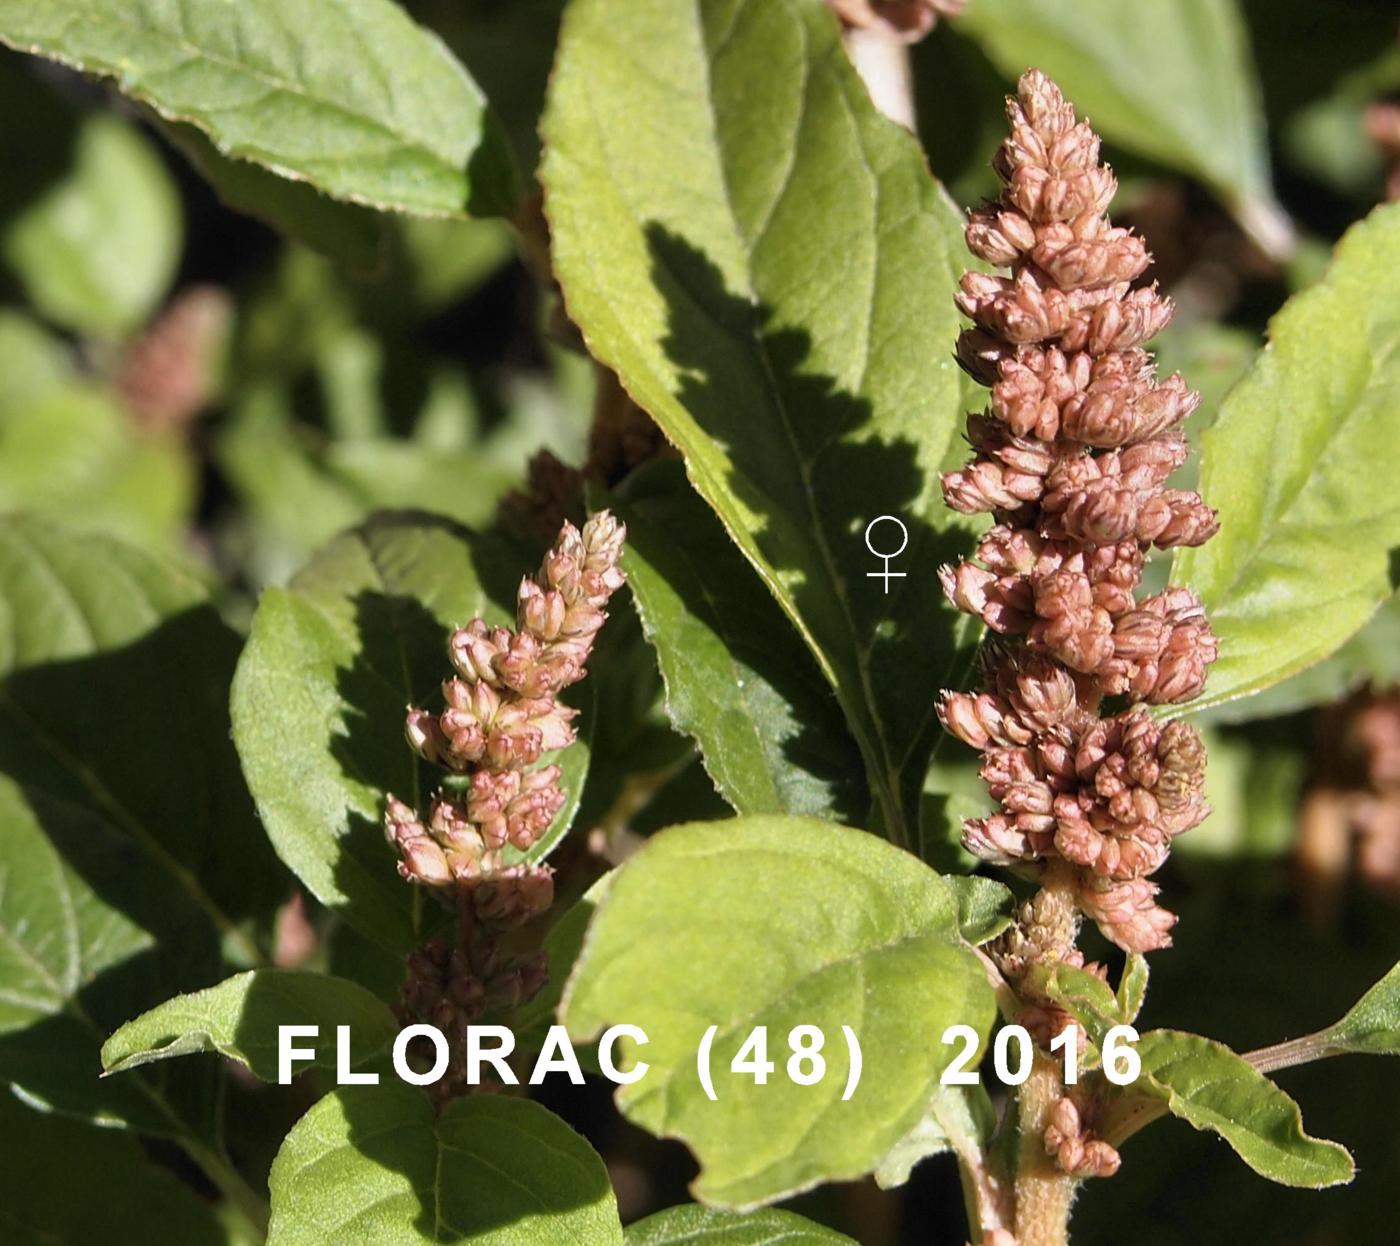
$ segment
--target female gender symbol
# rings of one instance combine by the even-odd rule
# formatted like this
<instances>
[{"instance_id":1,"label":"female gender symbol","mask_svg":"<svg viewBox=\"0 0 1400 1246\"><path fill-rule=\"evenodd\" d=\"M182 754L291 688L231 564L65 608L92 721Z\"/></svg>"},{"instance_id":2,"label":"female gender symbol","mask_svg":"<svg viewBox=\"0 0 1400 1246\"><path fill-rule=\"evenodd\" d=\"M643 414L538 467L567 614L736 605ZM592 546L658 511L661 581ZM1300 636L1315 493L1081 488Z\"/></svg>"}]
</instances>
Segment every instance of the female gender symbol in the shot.
<instances>
[{"instance_id":1,"label":"female gender symbol","mask_svg":"<svg viewBox=\"0 0 1400 1246\"><path fill-rule=\"evenodd\" d=\"M864 539L867 549L875 556L883 560L884 571L867 573L867 578L882 578L884 582L884 591L887 596L889 590L889 581L891 577L904 578L906 573L889 571L889 560L902 554L908 544L908 534L906 526L897 518L891 515L881 515L872 520L865 529ZM901 545L895 550L888 553L883 553L875 549L871 541L871 534L876 525L883 521L890 521L900 528L903 538Z\"/></svg>"}]
</instances>

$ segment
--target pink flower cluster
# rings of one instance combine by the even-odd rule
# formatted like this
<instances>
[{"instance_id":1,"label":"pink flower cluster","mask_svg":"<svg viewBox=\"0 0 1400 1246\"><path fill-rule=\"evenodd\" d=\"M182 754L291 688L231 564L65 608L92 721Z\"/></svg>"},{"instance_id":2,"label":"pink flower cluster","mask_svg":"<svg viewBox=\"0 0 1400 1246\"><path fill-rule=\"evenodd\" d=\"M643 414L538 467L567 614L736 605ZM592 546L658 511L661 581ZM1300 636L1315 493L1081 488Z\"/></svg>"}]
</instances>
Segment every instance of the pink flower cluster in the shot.
<instances>
[{"instance_id":1,"label":"pink flower cluster","mask_svg":"<svg viewBox=\"0 0 1400 1246\"><path fill-rule=\"evenodd\" d=\"M1150 876L1165 860L1172 838L1202 821L1205 754L1198 734L1183 722L1160 724L1142 705L1186 702L1200 694L1218 646L1196 594L1174 587L1138 600L1147 549L1201 544L1217 531L1216 517L1196 493L1165 487L1188 453L1180 425L1199 402L1178 374L1160 381L1143 343L1169 322L1173 308L1153 287L1132 287L1151 259L1141 240L1103 215L1117 184L1099 157L1099 139L1043 73L1029 71L1007 107L1012 130L994 162L1004 187L1000 200L973 211L965 234L971 251L1010 274L966 273L957 302L974 323L960 338L957 356L967 371L992 390L989 410L968 417L973 462L943 478L945 500L956 510L995 517L972 559L940 572L948 598L1006 639L984 655L985 692L944 694L939 713L948 730L983 753L982 774L1001 812L966 823L964 844L980 858L1034 872L1055 858L1075 868L1077 906L1115 943L1132 952L1166 946L1174 917L1159 906ZM1104 697L1123 697L1130 707L1110 717L1099 716Z\"/></svg>"}]
</instances>

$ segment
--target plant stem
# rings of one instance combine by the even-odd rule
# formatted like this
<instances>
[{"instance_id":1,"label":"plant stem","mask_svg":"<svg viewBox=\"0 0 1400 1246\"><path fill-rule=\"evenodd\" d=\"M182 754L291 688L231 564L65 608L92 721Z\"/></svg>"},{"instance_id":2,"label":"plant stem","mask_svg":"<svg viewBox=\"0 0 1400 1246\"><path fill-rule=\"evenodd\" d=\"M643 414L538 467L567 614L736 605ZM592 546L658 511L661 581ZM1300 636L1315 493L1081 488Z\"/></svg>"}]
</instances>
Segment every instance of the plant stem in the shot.
<instances>
[{"instance_id":1,"label":"plant stem","mask_svg":"<svg viewBox=\"0 0 1400 1246\"><path fill-rule=\"evenodd\" d=\"M876 107L883 114L911 131L916 130L907 43L878 28L866 29L854 28L845 32L844 39L847 54L865 84Z\"/></svg>"},{"instance_id":2,"label":"plant stem","mask_svg":"<svg viewBox=\"0 0 1400 1246\"><path fill-rule=\"evenodd\" d=\"M188 1135L179 1139L179 1143L189 1156L214 1183L230 1204L244 1218L260 1240L265 1239L269 1227L270 1211L268 1203L242 1176L227 1157L214 1148Z\"/></svg>"},{"instance_id":3,"label":"plant stem","mask_svg":"<svg viewBox=\"0 0 1400 1246\"><path fill-rule=\"evenodd\" d=\"M1018 1092L1020 1138L1015 1183L1016 1213L1016 1235L1018 1246L1067 1246L1069 1214L1074 1192L1074 1181L1057 1167L1045 1148L1044 1137L1051 1109L1062 1093L1061 1075L1057 1061L1037 1051L1030 1075Z\"/></svg>"},{"instance_id":4,"label":"plant stem","mask_svg":"<svg viewBox=\"0 0 1400 1246\"><path fill-rule=\"evenodd\" d=\"M1343 1050L1330 1044L1330 1031L1324 1030L1316 1033L1246 1053L1243 1058L1261 1073L1267 1074L1274 1071L1344 1054Z\"/></svg>"}]
</instances>

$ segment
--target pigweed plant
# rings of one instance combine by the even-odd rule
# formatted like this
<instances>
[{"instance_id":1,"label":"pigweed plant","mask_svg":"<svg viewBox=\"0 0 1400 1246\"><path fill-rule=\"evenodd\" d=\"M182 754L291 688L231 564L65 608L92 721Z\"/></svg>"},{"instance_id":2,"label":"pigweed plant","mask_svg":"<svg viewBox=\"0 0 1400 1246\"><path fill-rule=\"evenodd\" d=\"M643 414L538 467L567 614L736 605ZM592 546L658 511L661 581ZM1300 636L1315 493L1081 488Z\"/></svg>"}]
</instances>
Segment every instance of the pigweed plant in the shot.
<instances>
[{"instance_id":1,"label":"pigweed plant","mask_svg":"<svg viewBox=\"0 0 1400 1246\"><path fill-rule=\"evenodd\" d=\"M1327 1057L1400 1052L1400 684L1395 455L1400 436L1400 207L1394 198L1394 17L1334 1L566 0L0 0L5 186L0 202L0 1017L0 1238L7 1242L761 1244L1372 1241L1392 1210L1395 1080L1388 1063Z\"/></svg>"}]
</instances>

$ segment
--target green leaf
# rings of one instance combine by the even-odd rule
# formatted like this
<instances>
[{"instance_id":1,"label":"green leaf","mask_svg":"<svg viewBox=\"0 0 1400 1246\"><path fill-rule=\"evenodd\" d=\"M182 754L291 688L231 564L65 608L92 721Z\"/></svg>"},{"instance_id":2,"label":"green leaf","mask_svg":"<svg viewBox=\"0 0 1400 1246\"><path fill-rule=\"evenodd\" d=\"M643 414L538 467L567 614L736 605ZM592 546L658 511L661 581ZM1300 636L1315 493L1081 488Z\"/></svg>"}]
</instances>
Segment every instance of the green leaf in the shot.
<instances>
[{"instance_id":1,"label":"green leaf","mask_svg":"<svg viewBox=\"0 0 1400 1246\"><path fill-rule=\"evenodd\" d=\"M968 1087L940 1086L935 1090L929 1108L910 1131L891 1150L875 1171L875 1180L880 1189L893 1189L907 1183L915 1166L925 1158L950 1151L970 1160L975 1167L982 1166L981 1156L994 1134L997 1122L997 1112L983 1084Z\"/></svg>"},{"instance_id":2,"label":"green leaf","mask_svg":"<svg viewBox=\"0 0 1400 1246\"><path fill-rule=\"evenodd\" d=\"M929 587L939 566L964 545L941 498L936 472L955 441L962 416L961 382L950 352L960 324L950 301L965 260L959 214L929 176L913 136L877 114L842 49L835 23L821 0L579 0L567 10L543 128L547 149L541 172L556 264L569 310L591 348L684 453L690 479L780 602L834 688L860 748L882 829L898 843L914 843L919 792L936 728L932 694L956 667L957 617ZM886 594L863 536L868 524L886 513L905 523L909 538ZM896 548L899 530L886 523L883 549Z\"/></svg>"},{"instance_id":3,"label":"green leaf","mask_svg":"<svg viewBox=\"0 0 1400 1246\"><path fill-rule=\"evenodd\" d=\"M257 218L283 234L360 272L371 272L383 263L387 240L388 221L370 208L329 198L313 184L284 178L260 165L224 155L196 126L175 122L161 122L162 132L214 189L220 201L234 211Z\"/></svg>"},{"instance_id":4,"label":"green leaf","mask_svg":"<svg viewBox=\"0 0 1400 1246\"><path fill-rule=\"evenodd\" d=\"M1013 893L1001 883L983 876L949 875L944 879L953 889L957 897L959 909L959 925L963 938L976 947L993 939L1011 924L1015 899Z\"/></svg>"},{"instance_id":5,"label":"green leaf","mask_svg":"<svg viewBox=\"0 0 1400 1246\"><path fill-rule=\"evenodd\" d=\"M150 871L150 886L190 900L249 960L258 957L237 925L243 918L267 915L286 885L256 821L229 737L228 687L241 642L213 611L202 584L169 561L107 537L76 533L36 517L19 515L0 520L0 770L25 786L91 810L123 836Z\"/></svg>"},{"instance_id":6,"label":"green leaf","mask_svg":"<svg viewBox=\"0 0 1400 1246\"><path fill-rule=\"evenodd\" d=\"M1138 1016L1144 1003L1149 979L1149 965L1145 956L1139 953L1129 953L1123 969L1116 994L1118 1007L1126 1022L1131 1024Z\"/></svg>"},{"instance_id":7,"label":"green leaf","mask_svg":"<svg viewBox=\"0 0 1400 1246\"><path fill-rule=\"evenodd\" d=\"M421 939L431 902L401 880L380 823L387 793L420 804L442 773L420 762L403 738L405 705L432 705L451 669L446 653L450 631L479 615L496 625L512 622L516 586L528 565L521 553L496 536L474 534L445 519L411 513L383 513L330 542L286 587L263 594L234 683L232 709L234 740L264 825L279 855L321 902L390 950L406 950ZM573 819L587 766L587 743L583 739L558 755L569 800L529 856L539 860L555 846Z\"/></svg>"},{"instance_id":8,"label":"green leaf","mask_svg":"<svg viewBox=\"0 0 1400 1246\"><path fill-rule=\"evenodd\" d=\"M268 1246L321 1246L326 1242L372 1241L378 1246L419 1246L424 1242L471 1242L475 1246L525 1246L545 1242L576 1242L604 1246L623 1242L616 1205L602 1160L578 1134L546 1109L530 1101L499 1096L470 1097L452 1102L439 1116L421 1089L388 1082L375 1087L343 1088L319 1101L290 1132L277 1155L270 1177L272 1212Z\"/></svg>"},{"instance_id":9,"label":"green leaf","mask_svg":"<svg viewBox=\"0 0 1400 1246\"><path fill-rule=\"evenodd\" d=\"M1328 1049L1327 1055L1345 1052L1367 1054L1400 1054L1400 964L1398 964L1364 995L1344 1017L1319 1035Z\"/></svg>"},{"instance_id":10,"label":"green leaf","mask_svg":"<svg viewBox=\"0 0 1400 1246\"><path fill-rule=\"evenodd\" d=\"M1174 1114L1198 1129L1217 1132L1255 1172L1271 1180L1295 1187L1322 1188L1352 1181L1355 1167L1346 1149L1337 1143L1312 1138L1303 1131L1300 1109L1288 1095L1229 1048L1201 1036L1168 1030L1153 1030L1142 1035L1135 1047L1142 1060L1142 1075L1132 1086L1131 1093L1158 1099Z\"/></svg>"},{"instance_id":11,"label":"green leaf","mask_svg":"<svg viewBox=\"0 0 1400 1246\"><path fill-rule=\"evenodd\" d=\"M678 463L663 463L630 478L616 508L629 527L624 561L646 638L657 651L666 688L665 706L673 726L695 739L718 791L738 813L797 813L858 820L869 806L858 754L828 684L761 581L730 542L718 520L687 483Z\"/></svg>"},{"instance_id":12,"label":"green leaf","mask_svg":"<svg viewBox=\"0 0 1400 1246\"><path fill-rule=\"evenodd\" d=\"M1336 703L1361 686L1390 687L1400 682L1400 597L1389 597L1367 623L1330 657L1252 696L1218 705L1206 713L1211 725L1232 724L1282 716L1313 706Z\"/></svg>"},{"instance_id":13,"label":"green leaf","mask_svg":"<svg viewBox=\"0 0 1400 1246\"><path fill-rule=\"evenodd\" d=\"M131 869L121 870L121 838L97 817L67 803L26 791L0 776L0 912L0 1077L20 1085L33 1100L104 1122L128 1122L153 1132L167 1132L173 1123L144 1081L123 1085L97 1082L97 1051L106 1029L92 1014L102 1007L90 987L101 975L124 965L140 974L137 958L151 951L157 941L145 926L102 898L79 870L65 860L65 848L111 893L120 886L123 900L130 898Z\"/></svg>"},{"instance_id":14,"label":"green leaf","mask_svg":"<svg viewBox=\"0 0 1400 1246\"><path fill-rule=\"evenodd\" d=\"M1270 344L1228 399L1216 423L1204 436L1202 494L1220 512L1221 530L1207 545L1178 552L1171 577L1202 595L1222 652L1196 710L1260 691L1328 656L1362 626L1395 586L1394 548L1400 544L1400 503L1386 473L1374 469L1392 452L1400 394L1400 322L1395 315L1391 275L1400 263L1400 206L1388 206L1347 232L1323 283L1291 299L1270 325Z\"/></svg>"},{"instance_id":15,"label":"green leaf","mask_svg":"<svg viewBox=\"0 0 1400 1246\"><path fill-rule=\"evenodd\" d=\"M1049 965L1035 964L1028 975L1034 990L1062 1006L1079 1025L1096 1046L1101 1046L1105 1035L1110 1028L1128 1022L1115 994L1102 979L1082 969L1060 962Z\"/></svg>"},{"instance_id":16,"label":"green leaf","mask_svg":"<svg viewBox=\"0 0 1400 1246\"><path fill-rule=\"evenodd\" d=\"M177 1242L184 1246L223 1246L228 1241L209 1204L171 1174L151 1163L134 1138L114 1130L100 1129L28 1108L0 1085L0 1132L25 1162L0 1164L0 1234L10 1243Z\"/></svg>"},{"instance_id":17,"label":"green leaf","mask_svg":"<svg viewBox=\"0 0 1400 1246\"><path fill-rule=\"evenodd\" d=\"M106 538L69 533L30 516L0 519L0 775L0 878L0 1077L18 1084L32 1100L103 1121L122 1121L149 1132L183 1134L202 1128L218 1069L188 1070L100 1083L99 1047L110 1030L139 1010L220 973L223 954L245 963L261 955L247 926L266 920L284 888L283 877L257 825L228 739L227 686L239 642L210 609L200 584L162 560Z\"/></svg>"},{"instance_id":18,"label":"green leaf","mask_svg":"<svg viewBox=\"0 0 1400 1246\"><path fill-rule=\"evenodd\" d=\"M234 9L222 0L150 0L135 7L126 0L56 0L37 6L26 0L0 0L0 41L118 81L119 87L167 119L196 125L227 156L256 162L287 178L308 182L335 198L384 209L432 215L508 214L515 204L516 181L507 147L479 89L437 38L417 26L390 0L301 0L293 17L275 0L242 0Z\"/></svg>"},{"instance_id":19,"label":"green leaf","mask_svg":"<svg viewBox=\"0 0 1400 1246\"><path fill-rule=\"evenodd\" d=\"M1291 226L1272 194L1259 89L1244 27L1235 0L1176 0L1175 4L1122 6L1110 0L1082 0L1071 6L1056 0L987 0L970 7L956 28L979 41L1004 74L1014 78L1031 65L1046 71L1103 136L1141 155L1193 175L1217 192L1248 231L1271 253L1285 252L1291 240Z\"/></svg>"},{"instance_id":20,"label":"green leaf","mask_svg":"<svg viewBox=\"0 0 1400 1246\"><path fill-rule=\"evenodd\" d=\"M138 329L154 311L173 278L182 243L180 206L174 183L148 139L116 116L100 114L86 118L74 134L68 171L6 224L0 237L0 254L20 279L31 302L42 315L65 328L97 337L118 337Z\"/></svg>"},{"instance_id":21,"label":"green leaf","mask_svg":"<svg viewBox=\"0 0 1400 1246\"><path fill-rule=\"evenodd\" d=\"M356 1067L389 1047L400 1028L388 1006L354 982L319 974L263 969L238 974L215 986L171 999L120 1027L102 1047L102 1065L108 1075L176 1056L214 1050L241 1063L266 1082L278 1081L278 1030L281 1025L318 1024L321 1032L318 1038L299 1039L296 1046L316 1048L316 1066L332 1068L336 1061L336 1026L350 1026L350 1068Z\"/></svg>"},{"instance_id":22,"label":"green leaf","mask_svg":"<svg viewBox=\"0 0 1400 1246\"><path fill-rule=\"evenodd\" d=\"M626 1246L783 1246L855 1246L852 1239L789 1211L765 1210L741 1215L692 1205L669 1208L629 1226L625 1235Z\"/></svg>"},{"instance_id":23,"label":"green leaf","mask_svg":"<svg viewBox=\"0 0 1400 1246\"><path fill-rule=\"evenodd\" d=\"M650 1131L687 1140L703 1165L694 1192L708 1204L744 1210L825 1181L856 1178L872 1170L919 1118L954 1050L937 1042L947 1025L965 1022L985 1033L995 1012L991 991L978 961L958 937L956 899L940 877L912 856L872 836L804 817L753 816L670 828L656 835L621 868L603 899L564 995L561 1016L575 1038L586 1038L614 1021L641 1026L650 1041L634 1053L651 1067L642 1079L617 1091L623 1113ZM789 1034L797 1024L821 1027L826 1073L817 1085L799 1086L785 1076ZM765 1086L730 1070L731 1062L755 1026L766 1026L775 1072ZM709 1102L696 1077L696 1050L708 1026L718 1026L710 1058L718 1101ZM853 1098L842 1102L850 1061L842 1025L853 1028L862 1050L863 1072Z\"/></svg>"}]
</instances>

